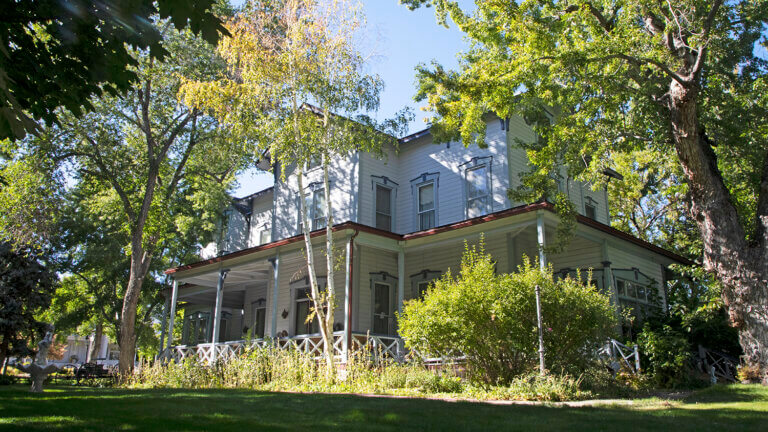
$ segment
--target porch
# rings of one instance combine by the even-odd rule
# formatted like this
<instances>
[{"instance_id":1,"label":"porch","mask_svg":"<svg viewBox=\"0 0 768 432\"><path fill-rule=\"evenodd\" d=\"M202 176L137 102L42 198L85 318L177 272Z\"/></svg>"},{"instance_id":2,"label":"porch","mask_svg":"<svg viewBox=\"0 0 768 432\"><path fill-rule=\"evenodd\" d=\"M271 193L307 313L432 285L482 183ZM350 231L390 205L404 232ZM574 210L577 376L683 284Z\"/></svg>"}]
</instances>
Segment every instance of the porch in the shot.
<instances>
[{"instance_id":1,"label":"porch","mask_svg":"<svg viewBox=\"0 0 768 432\"><path fill-rule=\"evenodd\" d=\"M514 272L525 256L540 260L541 265L551 264L557 275L575 275L580 268L582 278L591 274L591 282L610 295L615 304L624 304L631 300L644 306L648 299L645 288L647 280L663 283L663 267L674 261L635 241L630 242L612 235L611 228L598 226L596 222L580 224L568 249L558 254L547 254L544 247L555 240L558 220L554 213L535 208L515 209L423 232L400 235L349 222L335 226L334 233L337 245L344 245L338 260L344 263L334 276L338 304L334 312L334 354L342 363L350 351L369 350L373 354L399 359L407 354L397 331L397 315L406 300L421 297L433 281L450 270L456 276L466 240L471 245L485 237L485 250L495 258L498 272ZM174 278L173 289L167 295L170 323L163 323L162 357L177 360L193 357L208 362L238 355L250 344L296 349L314 357L322 355L323 345L315 323L307 319L311 308L306 294L309 288L302 237L298 236L168 271ZM182 338L173 338L177 306L185 309ZM315 256L321 286L328 283L325 272L325 259L319 251ZM324 244L324 232L315 232L312 239L320 250Z\"/></svg>"}]
</instances>

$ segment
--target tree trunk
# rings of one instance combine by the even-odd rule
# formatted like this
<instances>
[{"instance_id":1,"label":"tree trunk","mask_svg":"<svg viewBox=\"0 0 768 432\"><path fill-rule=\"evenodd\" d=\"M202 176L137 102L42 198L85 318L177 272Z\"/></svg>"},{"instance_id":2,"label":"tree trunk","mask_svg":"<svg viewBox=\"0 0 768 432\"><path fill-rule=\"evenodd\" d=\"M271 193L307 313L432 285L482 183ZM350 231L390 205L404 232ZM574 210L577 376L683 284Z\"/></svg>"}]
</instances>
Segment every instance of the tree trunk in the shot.
<instances>
[{"instance_id":1,"label":"tree trunk","mask_svg":"<svg viewBox=\"0 0 768 432\"><path fill-rule=\"evenodd\" d=\"M88 362L94 362L98 355L101 349L101 345L103 334L103 325L101 321L95 327L93 343L91 347L90 351L88 355Z\"/></svg>"},{"instance_id":2,"label":"tree trunk","mask_svg":"<svg viewBox=\"0 0 768 432\"><path fill-rule=\"evenodd\" d=\"M703 259L705 269L715 274L723 283L723 299L728 311L731 324L738 329L741 346L744 352L743 360L749 367L758 368L762 383L768 383L768 269L757 247L747 243L745 231L739 221L738 214L718 168L715 153L699 132L697 105L698 88L694 85L685 86L673 80L669 92L669 106L673 140L684 172L688 180L691 198L690 215L696 222L701 233L704 248Z\"/></svg>"},{"instance_id":3,"label":"tree trunk","mask_svg":"<svg viewBox=\"0 0 768 432\"><path fill-rule=\"evenodd\" d=\"M130 373L133 369L136 350L135 324L136 320L138 303L143 282L143 275L141 271L141 261L135 251L131 257L131 270L122 308L119 344L120 351L119 356L119 372L124 376Z\"/></svg>"}]
</instances>

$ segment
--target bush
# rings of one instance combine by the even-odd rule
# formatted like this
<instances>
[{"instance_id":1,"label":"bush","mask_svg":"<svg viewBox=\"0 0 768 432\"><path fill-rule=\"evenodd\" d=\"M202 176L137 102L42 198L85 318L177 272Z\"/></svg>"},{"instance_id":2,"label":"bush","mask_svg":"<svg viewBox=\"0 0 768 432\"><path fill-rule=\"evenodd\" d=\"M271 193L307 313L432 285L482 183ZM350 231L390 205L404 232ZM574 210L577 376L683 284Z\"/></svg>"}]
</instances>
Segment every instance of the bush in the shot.
<instances>
[{"instance_id":1,"label":"bush","mask_svg":"<svg viewBox=\"0 0 768 432\"><path fill-rule=\"evenodd\" d=\"M538 362L538 344L535 287L540 285L545 346L549 368L558 371L578 371L587 366L594 358L593 349L603 343L615 326L615 314L608 297L598 292L594 286L585 286L571 278L554 281L551 268L544 271L534 268L526 258L515 274L496 274L494 261L485 253L482 239L479 248L465 246L459 275L454 279L449 271L430 288L422 300L412 300L406 303L402 315L398 317L399 331L408 347L432 356L462 353L466 356L470 377L486 384L507 384L513 382L514 378L532 370Z\"/></svg>"},{"instance_id":2,"label":"bush","mask_svg":"<svg viewBox=\"0 0 768 432\"><path fill-rule=\"evenodd\" d=\"M637 339L638 346L643 354L641 366L656 385L663 387L677 387L690 382L690 371L689 364L690 356L688 340L679 332L666 325L657 330L652 329L650 325L646 324Z\"/></svg>"}]
</instances>

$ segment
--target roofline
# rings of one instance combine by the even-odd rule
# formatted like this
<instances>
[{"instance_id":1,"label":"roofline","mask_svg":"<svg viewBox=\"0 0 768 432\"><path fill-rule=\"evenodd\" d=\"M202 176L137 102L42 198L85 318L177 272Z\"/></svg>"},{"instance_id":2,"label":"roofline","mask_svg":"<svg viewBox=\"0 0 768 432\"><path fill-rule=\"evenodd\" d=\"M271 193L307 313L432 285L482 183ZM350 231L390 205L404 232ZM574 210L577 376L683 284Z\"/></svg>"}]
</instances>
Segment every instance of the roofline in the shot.
<instances>
[{"instance_id":1,"label":"roofline","mask_svg":"<svg viewBox=\"0 0 768 432\"><path fill-rule=\"evenodd\" d=\"M337 232L350 229L381 236L400 241L412 240L477 225L539 210L547 210L556 214L555 206L548 202L543 201L536 203L515 207L486 215L426 230L403 234L398 234L350 221L343 222L332 227L332 232ZM582 215L576 215L577 221L585 225L649 250L686 265L694 265L694 262L684 257L619 230ZM245 249L217 257L188 264L169 269L163 273L170 275L182 271L189 270L235 258L303 241L303 234L295 236L267 244ZM325 234L326 229L311 231L310 237L314 238Z\"/></svg>"},{"instance_id":2,"label":"roofline","mask_svg":"<svg viewBox=\"0 0 768 432\"><path fill-rule=\"evenodd\" d=\"M399 144L404 144L409 142L431 134L431 126L426 128L398 139Z\"/></svg>"},{"instance_id":3,"label":"roofline","mask_svg":"<svg viewBox=\"0 0 768 432\"><path fill-rule=\"evenodd\" d=\"M275 186L271 186L251 194L241 197L232 197L233 202L234 201L240 201L248 199L257 197L265 194L273 190Z\"/></svg>"}]
</instances>

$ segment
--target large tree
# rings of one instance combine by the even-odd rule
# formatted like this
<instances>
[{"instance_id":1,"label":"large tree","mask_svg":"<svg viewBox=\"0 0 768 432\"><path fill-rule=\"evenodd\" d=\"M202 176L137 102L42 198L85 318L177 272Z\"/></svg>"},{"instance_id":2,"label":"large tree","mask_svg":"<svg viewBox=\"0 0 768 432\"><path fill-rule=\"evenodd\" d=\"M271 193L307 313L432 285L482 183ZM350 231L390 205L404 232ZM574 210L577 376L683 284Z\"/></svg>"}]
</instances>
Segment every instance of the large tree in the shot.
<instances>
[{"instance_id":1,"label":"large tree","mask_svg":"<svg viewBox=\"0 0 768 432\"><path fill-rule=\"evenodd\" d=\"M114 95L125 92L139 77L131 67L137 66L137 61L130 49L148 50L151 56L161 59L169 53L161 44L162 36L152 22L155 17L169 18L179 30L188 27L211 43L216 43L223 28L220 20L211 10L216 0L178 0L104 1L72 0L60 1L4 0L0 2L0 72L0 138L22 138L29 132L38 130L35 120L40 119L50 123L56 121L58 107L65 107L76 114L91 108L90 98L106 93Z\"/></svg>"},{"instance_id":2,"label":"large tree","mask_svg":"<svg viewBox=\"0 0 768 432\"><path fill-rule=\"evenodd\" d=\"M177 32L168 21L159 21L163 36L162 46L171 54L159 62L145 51L133 52L138 66L135 71L140 80L122 97L104 97L92 101L93 111L81 117L63 113L59 118L60 126L47 128L26 145L61 163L62 169L69 169L81 192L80 203L98 223L108 225L106 232L118 232L124 237L119 250L129 258L119 319L120 371L126 373L132 369L135 351L137 312L144 284L158 258L181 241L202 239L214 229L218 211L228 199L226 192L237 171L246 167L255 152L245 143L228 139L219 128L215 119L180 103L177 98L182 76L200 79L216 76L222 65L213 48L187 30Z\"/></svg>"},{"instance_id":3,"label":"large tree","mask_svg":"<svg viewBox=\"0 0 768 432\"><path fill-rule=\"evenodd\" d=\"M464 13L453 0L402 0L411 7L434 5L441 21L449 15L473 43L457 71L447 71L438 65L419 68L420 94L438 114L437 138L462 138L465 143L482 142L484 130L480 117L489 110L503 117L521 113L535 125L542 138L527 152L534 167L528 177L546 177L560 162L566 165L571 176L584 180L593 180L620 155L639 150L651 151L658 160L676 160L687 188L688 218L696 224L701 236L704 267L724 283L723 296L732 325L738 328L745 362L768 370L768 140L768 102L764 31L768 20L768 1L681 0L652 2L637 0L543 0L478 2L474 13Z\"/></svg>"},{"instance_id":4,"label":"large tree","mask_svg":"<svg viewBox=\"0 0 768 432\"><path fill-rule=\"evenodd\" d=\"M223 40L218 49L230 68L228 75L216 81L188 81L183 90L187 103L197 108L213 110L220 120L243 139L255 142L281 170L283 179L291 173L297 176L301 218L314 318L318 320L324 344L324 356L331 372L333 364L333 327L336 298L334 279L336 255L332 233L334 223L329 168L331 159L341 159L356 151L379 152L384 140L396 143L396 139L380 130L402 127L404 117L378 125L366 116L358 115L354 121L341 116L376 110L383 85L379 77L365 73L366 58L355 43L363 21L359 4L341 0L280 0L276 1L249 1L238 15L225 24L232 36ZM314 161L319 161L323 171L323 203L317 209L325 218L326 243L325 248L327 286L319 287L314 250L310 235L312 228L304 175L305 167Z\"/></svg>"},{"instance_id":5,"label":"large tree","mask_svg":"<svg viewBox=\"0 0 768 432\"><path fill-rule=\"evenodd\" d=\"M44 335L49 325L37 320L37 316L50 305L52 295L56 287L57 282L55 274L46 264L44 254L34 248L19 248L7 242L0 242L0 365L4 365L7 357L11 355L23 356L31 353L29 346L31 341Z\"/></svg>"}]
</instances>

